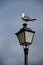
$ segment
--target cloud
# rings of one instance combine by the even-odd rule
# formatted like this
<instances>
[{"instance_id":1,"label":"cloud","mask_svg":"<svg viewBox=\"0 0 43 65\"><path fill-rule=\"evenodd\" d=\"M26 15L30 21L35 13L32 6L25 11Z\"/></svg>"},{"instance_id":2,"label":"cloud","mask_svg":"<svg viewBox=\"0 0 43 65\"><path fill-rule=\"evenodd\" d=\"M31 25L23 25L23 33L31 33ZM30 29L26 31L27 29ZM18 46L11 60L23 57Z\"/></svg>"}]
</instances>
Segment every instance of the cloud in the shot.
<instances>
[{"instance_id":1,"label":"cloud","mask_svg":"<svg viewBox=\"0 0 43 65\"><path fill-rule=\"evenodd\" d=\"M2 23L0 23L0 33L4 28L4 24Z\"/></svg>"},{"instance_id":2,"label":"cloud","mask_svg":"<svg viewBox=\"0 0 43 65\"><path fill-rule=\"evenodd\" d=\"M42 31L43 25L43 17L42 19L43 15L43 11L42 7L39 6L41 6L40 1L41 1L43 0L37 1L35 2L34 0L30 1L31 0L27 1L28 0L24 1L22 0L22 2L20 1L15 0L17 1L15 2L12 1L11 3L11 1L5 2L6 1L2 2L2 1L0 2L4 4L0 4L3 6L0 6L1 7L0 12L0 33L1 31L0 36L0 58L4 60L1 60L0 61L4 62L2 63L5 64L13 64L17 65L18 64L19 65L19 63L22 65L23 65L24 55L23 49L22 48L19 44L18 40L14 34L16 32L22 27L22 23L23 23L19 15L21 12L24 12L28 14L29 16L34 17L38 19L39 20L34 22L28 23L28 27L32 28L32 30L33 28L35 32L36 30L35 38L34 36L33 44L30 46L29 51L29 64L32 65L33 64L34 65L39 63L39 65L42 63L43 63L42 59L43 61L43 49L42 51L43 47L43 35L42 37L43 33L43 29ZM35 4L38 2L40 4Z\"/></svg>"},{"instance_id":3,"label":"cloud","mask_svg":"<svg viewBox=\"0 0 43 65\"><path fill-rule=\"evenodd\" d=\"M5 60L4 60L3 64L8 65L15 65L13 64L17 65L17 63L16 59L14 59L10 57L8 58Z\"/></svg>"}]
</instances>

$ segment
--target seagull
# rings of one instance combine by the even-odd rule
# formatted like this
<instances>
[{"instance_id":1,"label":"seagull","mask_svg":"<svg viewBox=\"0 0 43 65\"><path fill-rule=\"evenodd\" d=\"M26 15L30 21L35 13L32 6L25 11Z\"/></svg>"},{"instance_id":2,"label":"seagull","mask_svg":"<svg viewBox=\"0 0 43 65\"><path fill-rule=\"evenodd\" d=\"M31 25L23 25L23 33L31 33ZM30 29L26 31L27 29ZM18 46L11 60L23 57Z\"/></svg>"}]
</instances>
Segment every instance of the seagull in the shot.
<instances>
[{"instance_id":1,"label":"seagull","mask_svg":"<svg viewBox=\"0 0 43 65\"><path fill-rule=\"evenodd\" d=\"M37 20L35 19L33 19L28 16L27 16L23 13L21 13L21 19L26 22L33 21Z\"/></svg>"}]
</instances>

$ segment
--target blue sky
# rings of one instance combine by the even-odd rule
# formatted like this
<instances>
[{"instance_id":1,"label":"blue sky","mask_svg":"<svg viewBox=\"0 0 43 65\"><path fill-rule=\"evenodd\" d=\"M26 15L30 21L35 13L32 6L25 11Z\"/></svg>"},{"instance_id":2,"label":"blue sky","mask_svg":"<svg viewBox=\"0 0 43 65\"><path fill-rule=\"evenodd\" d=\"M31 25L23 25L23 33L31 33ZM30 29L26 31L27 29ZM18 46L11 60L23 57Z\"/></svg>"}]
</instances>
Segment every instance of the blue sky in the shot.
<instances>
[{"instance_id":1,"label":"blue sky","mask_svg":"<svg viewBox=\"0 0 43 65\"><path fill-rule=\"evenodd\" d=\"M29 47L29 56L28 54L29 58L29 65L33 65L31 64L35 65L39 65L37 64L41 65L42 64L43 65L43 0L0 0L0 62L2 62L4 64L9 64L7 65L12 64L13 65L13 64L17 65L21 64L22 65L24 64L24 54L22 46L19 45L19 42L15 34L13 33L16 33L21 27L22 29L22 24L24 23L21 19L20 14L21 12L25 12L24 13L32 18L36 18L37 20L38 21L28 23L28 28L29 26L32 30L36 31L32 45Z\"/></svg>"}]
</instances>

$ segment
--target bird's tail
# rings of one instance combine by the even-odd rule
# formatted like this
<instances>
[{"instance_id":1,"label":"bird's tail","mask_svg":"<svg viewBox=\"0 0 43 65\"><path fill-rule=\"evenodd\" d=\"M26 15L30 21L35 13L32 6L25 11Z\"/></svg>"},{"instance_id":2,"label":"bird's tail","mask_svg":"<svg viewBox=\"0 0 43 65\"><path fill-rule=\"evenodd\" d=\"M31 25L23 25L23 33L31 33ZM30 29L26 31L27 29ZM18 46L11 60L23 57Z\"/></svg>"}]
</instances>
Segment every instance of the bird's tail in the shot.
<instances>
[{"instance_id":1,"label":"bird's tail","mask_svg":"<svg viewBox=\"0 0 43 65\"><path fill-rule=\"evenodd\" d=\"M35 21L37 19L32 19L32 21Z\"/></svg>"}]
</instances>

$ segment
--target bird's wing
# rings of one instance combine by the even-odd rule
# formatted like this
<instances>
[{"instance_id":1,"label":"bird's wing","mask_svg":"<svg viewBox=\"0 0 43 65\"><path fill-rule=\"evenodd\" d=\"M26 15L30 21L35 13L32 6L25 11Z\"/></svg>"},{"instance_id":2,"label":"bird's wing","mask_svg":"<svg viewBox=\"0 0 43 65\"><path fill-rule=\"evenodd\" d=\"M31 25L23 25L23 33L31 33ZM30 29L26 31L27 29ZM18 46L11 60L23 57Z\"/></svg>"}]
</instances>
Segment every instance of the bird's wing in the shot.
<instances>
[{"instance_id":1,"label":"bird's wing","mask_svg":"<svg viewBox=\"0 0 43 65\"><path fill-rule=\"evenodd\" d=\"M30 18L31 17L25 16L20 18L22 18L22 20L26 21L30 21L32 19Z\"/></svg>"},{"instance_id":2,"label":"bird's wing","mask_svg":"<svg viewBox=\"0 0 43 65\"><path fill-rule=\"evenodd\" d=\"M24 16L24 19L31 20L31 18L27 16Z\"/></svg>"}]
</instances>

